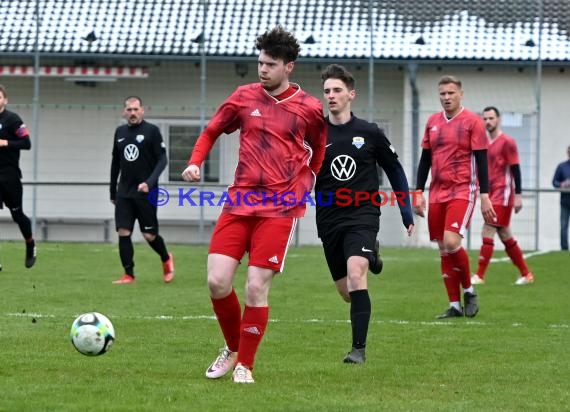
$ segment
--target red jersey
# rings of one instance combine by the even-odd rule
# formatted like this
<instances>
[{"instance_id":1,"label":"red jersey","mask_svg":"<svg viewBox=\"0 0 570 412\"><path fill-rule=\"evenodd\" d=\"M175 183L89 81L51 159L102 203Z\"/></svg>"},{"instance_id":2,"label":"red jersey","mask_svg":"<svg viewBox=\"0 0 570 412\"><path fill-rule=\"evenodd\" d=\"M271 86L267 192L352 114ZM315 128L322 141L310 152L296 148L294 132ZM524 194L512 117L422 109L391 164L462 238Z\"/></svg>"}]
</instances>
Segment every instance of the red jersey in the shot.
<instances>
[{"instance_id":1,"label":"red jersey","mask_svg":"<svg viewBox=\"0 0 570 412\"><path fill-rule=\"evenodd\" d=\"M475 200L478 187L476 164L473 151L487 149L488 141L483 121L478 115L462 107L460 112L451 119L447 119L444 111L432 115L427 121L421 148L431 150L431 178L429 198L429 203L441 203L456 199L461 199L471 201Z\"/></svg>"},{"instance_id":2,"label":"red jersey","mask_svg":"<svg viewBox=\"0 0 570 412\"><path fill-rule=\"evenodd\" d=\"M515 190L514 179L510 167L520 163L517 146L515 140L511 137L502 133L494 139L490 139L488 151L489 189L490 200L493 205L514 206L514 201Z\"/></svg>"},{"instance_id":3,"label":"red jersey","mask_svg":"<svg viewBox=\"0 0 570 412\"><path fill-rule=\"evenodd\" d=\"M233 183L228 189L228 199L224 203L223 212L240 215L271 217L302 217L305 212L305 205L299 201L307 194L311 192L324 157L327 131L324 120L322 104L318 99L305 92L297 85L291 84L296 89L294 93L280 101L267 93L259 83L239 86L221 105L208 125L198 139L188 164L201 165L217 138L223 133L231 133L240 128L240 144L238 162Z\"/></svg>"}]
</instances>

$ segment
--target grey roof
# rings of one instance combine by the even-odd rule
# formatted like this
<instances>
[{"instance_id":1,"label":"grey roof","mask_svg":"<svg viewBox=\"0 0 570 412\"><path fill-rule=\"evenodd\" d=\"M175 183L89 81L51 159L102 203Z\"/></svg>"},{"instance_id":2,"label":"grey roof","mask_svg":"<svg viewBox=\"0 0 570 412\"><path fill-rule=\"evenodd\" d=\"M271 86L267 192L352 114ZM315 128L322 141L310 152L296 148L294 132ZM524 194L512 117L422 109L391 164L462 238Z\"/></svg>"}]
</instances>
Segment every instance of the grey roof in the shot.
<instances>
[{"instance_id":1,"label":"grey roof","mask_svg":"<svg viewBox=\"0 0 570 412\"><path fill-rule=\"evenodd\" d=\"M259 34L278 24L295 33L301 41L313 36L314 44L303 43L302 56L316 59L327 58L366 59L370 54L370 32L369 5L374 26L373 53L375 59L440 59L521 61L537 59L540 37L543 60L570 62L570 5L568 0L397 0L375 1L339 0L261 0L251 1L229 0L208 0L206 17L206 55L219 57L256 56L254 41ZM195 41L203 31L203 0L38 0L41 18L39 45L41 54L60 55L92 54L99 55L155 56L187 57L200 55L200 43ZM36 0L0 0L0 55L19 55L33 53L35 41L35 14ZM539 36L539 20L543 23ZM542 20L539 6L542 2Z\"/></svg>"}]
</instances>

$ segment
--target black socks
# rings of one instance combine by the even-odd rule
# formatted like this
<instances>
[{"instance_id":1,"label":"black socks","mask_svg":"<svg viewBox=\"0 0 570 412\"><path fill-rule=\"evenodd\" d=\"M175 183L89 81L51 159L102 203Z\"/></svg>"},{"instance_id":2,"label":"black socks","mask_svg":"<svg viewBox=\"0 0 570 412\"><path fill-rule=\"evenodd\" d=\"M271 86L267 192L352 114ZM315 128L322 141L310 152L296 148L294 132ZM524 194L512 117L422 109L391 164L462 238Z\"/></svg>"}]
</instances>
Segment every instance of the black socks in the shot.
<instances>
[{"instance_id":1,"label":"black socks","mask_svg":"<svg viewBox=\"0 0 570 412\"><path fill-rule=\"evenodd\" d=\"M365 348L368 330L368 327L371 314L371 304L369 294L367 289L366 289L349 292L351 299L350 315L352 330L353 347L359 349Z\"/></svg>"},{"instance_id":2,"label":"black socks","mask_svg":"<svg viewBox=\"0 0 570 412\"><path fill-rule=\"evenodd\" d=\"M132 241L130 236L119 236L119 253L122 264L125 270L125 274L127 274L134 277L134 263L133 259L134 255L134 249Z\"/></svg>"},{"instance_id":3,"label":"black socks","mask_svg":"<svg viewBox=\"0 0 570 412\"><path fill-rule=\"evenodd\" d=\"M166 262L169 258L165 243L163 239L160 235L156 235L155 239L152 241L147 241L151 248L160 255L161 259L162 262Z\"/></svg>"}]
</instances>

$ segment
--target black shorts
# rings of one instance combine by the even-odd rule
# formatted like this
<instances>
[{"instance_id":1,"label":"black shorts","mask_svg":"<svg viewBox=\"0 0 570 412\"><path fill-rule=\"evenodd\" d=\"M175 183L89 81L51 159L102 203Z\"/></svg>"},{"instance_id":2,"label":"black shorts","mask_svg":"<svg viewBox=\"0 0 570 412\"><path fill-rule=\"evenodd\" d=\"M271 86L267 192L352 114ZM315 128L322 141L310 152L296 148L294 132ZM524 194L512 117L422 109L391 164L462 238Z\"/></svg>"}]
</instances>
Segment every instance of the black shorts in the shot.
<instances>
[{"instance_id":1,"label":"black shorts","mask_svg":"<svg viewBox=\"0 0 570 412\"><path fill-rule=\"evenodd\" d=\"M157 207L150 202L146 197L142 198L131 198L117 197L115 207L115 223L117 231L119 228L126 229L132 232L134 228L134 224L135 220L138 220L140 231L144 233L158 234L158 230Z\"/></svg>"},{"instance_id":2,"label":"black shorts","mask_svg":"<svg viewBox=\"0 0 570 412\"><path fill-rule=\"evenodd\" d=\"M23 190L21 181L18 177L14 179L6 180L0 180L0 209L2 209L4 204L11 210L17 209L22 207L22 200Z\"/></svg>"},{"instance_id":3,"label":"black shorts","mask_svg":"<svg viewBox=\"0 0 570 412\"><path fill-rule=\"evenodd\" d=\"M334 230L321 237L325 256L330 272L334 281L339 280L347 276L347 262L349 257L354 256L361 256L371 261L374 255L374 249L377 233L375 230L350 228L339 228L338 230Z\"/></svg>"}]
</instances>

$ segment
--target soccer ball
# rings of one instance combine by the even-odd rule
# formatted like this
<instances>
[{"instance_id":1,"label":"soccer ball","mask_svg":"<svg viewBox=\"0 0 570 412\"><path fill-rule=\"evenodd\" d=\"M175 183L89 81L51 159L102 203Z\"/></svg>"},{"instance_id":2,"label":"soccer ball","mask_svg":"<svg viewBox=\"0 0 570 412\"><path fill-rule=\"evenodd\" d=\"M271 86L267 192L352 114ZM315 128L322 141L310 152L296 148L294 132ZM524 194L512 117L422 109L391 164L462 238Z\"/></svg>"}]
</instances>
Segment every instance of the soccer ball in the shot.
<instances>
[{"instance_id":1,"label":"soccer ball","mask_svg":"<svg viewBox=\"0 0 570 412\"><path fill-rule=\"evenodd\" d=\"M115 339L115 333L113 325L107 317L97 312L89 312L81 315L75 319L72 325L70 333L71 342L78 352L88 356L95 356L104 354L109 350Z\"/></svg>"}]
</instances>

